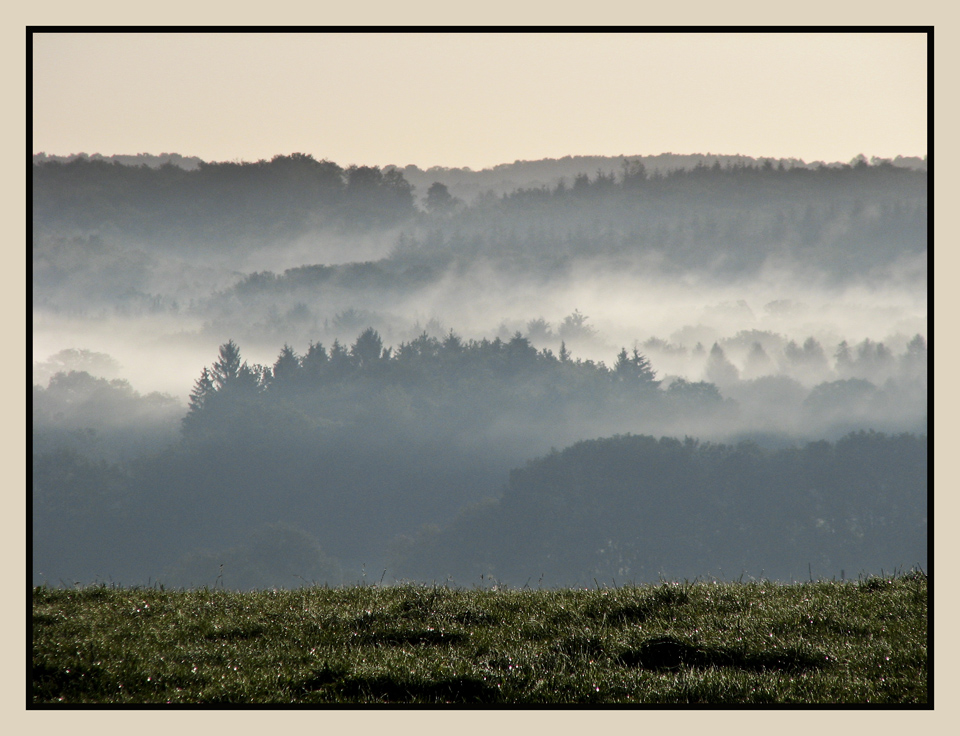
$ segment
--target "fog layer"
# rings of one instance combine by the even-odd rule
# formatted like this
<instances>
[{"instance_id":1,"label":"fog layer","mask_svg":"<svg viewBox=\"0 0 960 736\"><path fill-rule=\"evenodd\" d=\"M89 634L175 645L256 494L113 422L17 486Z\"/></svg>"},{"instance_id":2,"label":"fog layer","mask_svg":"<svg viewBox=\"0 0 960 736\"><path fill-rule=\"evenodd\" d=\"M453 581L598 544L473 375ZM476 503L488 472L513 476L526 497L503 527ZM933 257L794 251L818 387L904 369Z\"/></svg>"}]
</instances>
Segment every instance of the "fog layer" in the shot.
<instances>
[{"instance_id":1,"label":"fog layer","mask_svg":"<svg viewBox=\"0 0 960 736\"><path fill-rule=\"evenodd\" d=\"M926 173L878 161L809 169L798 162L702 161L686 170L648 168L641 159L612 159L593 174L544 165L515 188L468 193L438 179L413 186L402 169L339 165L299 154L253 164L197 164L195 170L47 159L33 169L34 581L165 579L180 585L211 584L222 563L238 588L356 580L359 570L380 568L386 577L455 574L426 563L431 553L452 561L474 554L510 577L526 567L486 544L454 548L465 523L484 536L490 510L513 508L509 472L554 449L617 435L646 435L750 446L771 471L791 473L788 451L827 441L845 464L849 432L871 431L870 448L902 433L925 438L927 418ZM818 518L843 538L820 558L826 574L839 564L889 568L923 560L925 509L915 511L895 560L855 540L864 520L845 507L798 520L797 552L816 549ZM771 550L736 558L723 545L739 545L729 526L713 528L712 554L760 570ZM595 564L595 550L574 546L556 585L577 581ZM562 526L577 518L573 503L543 535L544 545L560 544ZM632 570L655 576L649 546L632 546ZM891 523L902 497L872 511L876 529ZM737 510L752 496L703 483ZM855 505L870 493L841 483L835 490ZM781 559L765 568L789 577L797 571ZM683 575L705 559L674 551L685 563ZM628 463L615 481L628 487L636 470ZM603 451L582 472L602 474ZM456 575L472 575L470 563L457 563Z\"/></svg>"}]
</instances>

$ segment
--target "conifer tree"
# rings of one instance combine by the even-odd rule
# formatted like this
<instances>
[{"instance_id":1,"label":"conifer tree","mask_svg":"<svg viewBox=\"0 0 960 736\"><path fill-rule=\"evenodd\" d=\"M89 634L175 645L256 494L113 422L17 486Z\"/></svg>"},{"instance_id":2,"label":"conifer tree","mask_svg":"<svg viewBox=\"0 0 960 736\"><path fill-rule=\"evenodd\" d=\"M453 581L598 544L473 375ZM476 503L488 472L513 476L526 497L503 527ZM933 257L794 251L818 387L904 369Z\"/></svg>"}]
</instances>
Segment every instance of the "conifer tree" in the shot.
<instances>
[{"instance_id":1,"label":"conifer tree","mask_svg":"<svg viewBox=\"0 0 960 736\"><path fill-rule=\"evenodd\" d=\"M215 391L214 381L208 368L204 367L200 376L195 383L190 395L188 416L199 414L204 408L205 404L209 398Z\"/></svg>"},{"instance_id":2,"label":"conifer tree","mask_svg":"<svg viewBox=\"0 0 960 736\"><path fill-rule=\"evenodd\" d=\"M219 358L214 364L211 371L214 384L216 390L221 390L239 378L241 370L241 358L239 348L232 339L219 348Z\"/></svg>"}]
</instances>

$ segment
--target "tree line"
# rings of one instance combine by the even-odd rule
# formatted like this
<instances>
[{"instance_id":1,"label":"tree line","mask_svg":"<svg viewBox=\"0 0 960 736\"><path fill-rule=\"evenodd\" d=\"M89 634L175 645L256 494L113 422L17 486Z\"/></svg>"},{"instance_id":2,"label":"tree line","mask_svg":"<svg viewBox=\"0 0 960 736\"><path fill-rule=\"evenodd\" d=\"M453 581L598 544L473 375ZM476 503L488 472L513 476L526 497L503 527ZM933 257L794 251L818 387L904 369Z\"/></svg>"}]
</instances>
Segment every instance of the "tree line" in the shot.
<instances>
[{"instance_id":1,"label":"tree line","mask_svg":"<svg viewBox=\"0 0 960 736\"><path fill-rule=\"evenodd\" d=\"M394 578L443 579L448 575L468 585L475 574L491 574L522 585L528 575L548 574L550 584L578 583L590 576L648 579L658 573L688 575L762 568L771 576L794 575L809 562L827 570L925 562L921 555L925 436L880 434L780 451L752 443L725 445L678 440L614 439L574 444L585 437L610 437L618 427L665 427L680 417L730 426L738 410L712 383L677 380L665 386L642 352L622 348L610 365L572 358L563 342L558 354L532 346L527 338L464 340L451 332L441 339L427 335L387 348L376 331L368 327L350 345L313 343L302 356L286 345L272 365L249 364L233 340L221 345L216 360L200 372L176 441L152 453L107 459L50 436L33 447L34 564L37 574L129 582L154 578L181 585L212 584L220 564L228 565L234 584L297 586L303 579L335 583L364 566L386 568ZM85 391L120 408L136 400L128 385L73 373L60 375L38 394L37 408L55 412L58 393ZM286 559L314 561L294 574ZM843 395L822 393L833 409L842 404Z\"/></svg>"},{"instance_id":2,"label":"tree line","mask_svg":"<svg viewBox=\"0 0 960 736\"><path fill-rule=\"evenodd\" d=\"M297 153L254 162L199 163L197 169L189 171L169 163L154 169L146 165L130 166L93 159L75 159L69 162L45 161L33 165L33 221L35 229L66 227L117 232L131 236L190 236L220 243L232 238L280 239L317 227L390 226L410 218L415 212L413 189L399 170L357 165L346 167L305 154Z\"/></svg>"},{"instance_id":3,"label":"tree line","mask_svg":"<svg viewBox=\"0 0 960 736\"><path fill-rule=\"evenodd\" d=\"M465 582L486 578L518 586L538 581L567 586L656 581L660 577L671 579L762 577L785 581L860 575L927 565L927 436L883 434L859 431L834 442L818 441L774 451L748 442L732 445L645 436L622 436L581 442L537 459L513 471L500 499L467 510L445 527L428 527L395 543L392 563L399 577Z\"/></svg>"},{"instance_id":4,"label":"tree line","mask_svg":"<svg viewBox=\"0 0 960 736\"><path fill-rule=\"evenodd\" d=\"M239 247L241 242L268 244L324 229L345 230L403 227L406 239L399 250L433 252L446 240L460 256L474 240L488 256L504 248L529 255L659 247L684 264L696 262L688 252L720 243L742 243L738 248L751 257L761 248L801 245L826 258L838 237L854 237L884 251L922 248L925 244L927 174L883 162L871 166L864 158L852 165L812 168L740 162L648 173L641 159L624 159L619 174L598 170L592 178L587 172L540 187L519 187L498 197L489 192L466 204L450 194L448 187L437 180L425 189L421 211L413 188L399 168L339 164L300 153L254 162L201 163L191 172L170 164L129 166L97 159L45 160L33 164L33 222L36 233L79 230L158 238L174 245L178 238L202 239L220 247ZM740 267L748 263L747 255L732 260Z\"/></svg>"},{"instance_id":5,"label":"tree line","mask_svg":"<svg viewBox=\"0 0 960 736\"><path fill-rule=\"evenodd\" d=\"M600 405L633 401L652 407L665 401L680 404L695 396L705 411L722 400L715 386L702 382L675 381L663 392L649 360L636 349L622 348L611 365L573 357L563 341L557 354L548 348L538 349L518 331L508 341L500 338L464 340L451 330L443 339L425 333L394 348L385 347L378 331L367 327L349 347L335 339L329 348L313 341L301 357L286 344L273 365L247 364L232 339L220 347L218 359L201 373L194 386L183 428L187 436L234 426L224 418L254 405L281 409L294 399L299 407L315 407L317 415L336 416L338 421L371 409L388 393L395 404L404 404L411 422L421 409L433 410L449 402L444 408L468 418L489 416L495 411L505 416L541 419L552 412L567 412L570 404L582 403L594 414Z\"/></svg>"}]
</instances>

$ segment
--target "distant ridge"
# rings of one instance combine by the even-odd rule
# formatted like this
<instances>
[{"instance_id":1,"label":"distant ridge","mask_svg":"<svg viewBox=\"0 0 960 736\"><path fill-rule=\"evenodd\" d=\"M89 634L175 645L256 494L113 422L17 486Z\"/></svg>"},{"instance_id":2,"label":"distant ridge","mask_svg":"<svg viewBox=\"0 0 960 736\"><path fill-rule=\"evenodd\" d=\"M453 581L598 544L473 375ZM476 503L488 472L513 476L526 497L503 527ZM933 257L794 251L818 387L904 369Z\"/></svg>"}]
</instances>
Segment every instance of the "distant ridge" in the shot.
<instances>
[{"instance_id":1,"label":"distant ridge","mask_svg":"<svg viewBox=\"0 0 960 736\"><path fill-rule=\"evenodd\" d=\"M594 178L598 173L619 176L626 161L640 161L648 173L693 169L699 166L759 166L770 162L774 167L814 169L823 166L834 168L845 166L847 162L808 162L795 158L752 157L738 154L733 155L706 153L680 154L662 153L655 155L586 156L566 156L558 159L520 160L475 171L467 167L431 167L424 170L413 164L402 167L387 166L383 168L401 168L406 180L415 186L418 193L425 192L433 182L439 182L447 186L451 193L467 201L484 192L492 192L497 196L523 188L555 187L562 178L569 186L578 174L587 174ZM886 162L898 167L927 171L926 158L898 156L894 159L858 156L851 163L861 160L877 165Z\"/></svg>"},{"instance_id":2,"label":"distant ridge","mask_svg":"<svg viewBox=\"0 0 960 736\"><path fill-rule=\"evenodd\" d=\"M130 166L140 166L145 165L151 168L157 168L166 164L171 164L187 170L196 170L203 161L198 157L194 156L186 157L176 153L163 153L156 155L141 153L133 155L118 155L104 156L98 153L91 154L83 153L64 155L51 155L41 152L33 155L32 159L34 164L46 162L57 162L66 163L77 159L98 160Z\"/></svg>"},{"instance_id":3,"label":"distant ridge","mask_svg":"<svg viewBox=\"0 0 960 736\"><path fill-rule=\"evenodd\" d=\"M677 154L668 152L654 155L592 156L588 155L566 156L558 159L520 160L478 170L467 167L445 167L435 166L423 169L413 163L402 167L394 164L383 166L383 170L399 169L418 194L423 195L433 183L440 182L449 188L450 193L468 202L483 193L490 192L498 196L524 188L554 187L563 179L569 185L579 173L595 177L599 171L606 175L621 175L626 161L640 161L649 173L686 170L718 164L723 167L772 165L776 167L814 169L819 167L838 168L862 160L874 165L889 163L896 167L927 171L927 157L868 158L861 154L849 162L806 162L800 159L705 153ZM64 163L77 159L98 160L130 166L147 166L154 169L169 163L187 170L194 170L207 161L195 156L186 157L176 153L121 155L104 156L98 153L92 154L80 153L61 156L41 152L33 155L33 163L56 162Z\"/></svg>"}]
</instances>

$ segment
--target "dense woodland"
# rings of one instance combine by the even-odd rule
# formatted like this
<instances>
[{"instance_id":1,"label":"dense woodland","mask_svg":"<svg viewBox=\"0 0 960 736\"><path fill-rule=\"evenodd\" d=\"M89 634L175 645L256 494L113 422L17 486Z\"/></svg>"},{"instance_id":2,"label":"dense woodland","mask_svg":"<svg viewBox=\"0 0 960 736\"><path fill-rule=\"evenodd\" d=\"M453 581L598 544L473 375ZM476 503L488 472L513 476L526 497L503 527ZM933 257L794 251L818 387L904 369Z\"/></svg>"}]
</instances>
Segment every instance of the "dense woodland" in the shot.
<instances>
[{"instance_id":1,"label":"dense woodland","mask_svg":"<svg viewBox=\"0 0 960 736\"><path fill-rule=\"evenodd\" d=\"M621 436L578 443L513 471L501 499L471 508L445 529L429 528L395 547L398 572L416 578L474 580L481 575L518 586L545 580L554 584L577 585L671 579L762 577L787 581L807 579L807 575L861 573L879 559L907 559L926 570L927 507L926 502L927 438L910 435L888 436L860 431L833 443L818 441L794 449L765 450L750 442L734 446L646 436Z\"/></svg>"},{"instance_id":2,"label":"dense woodland","mask_svg":"<svg viewBox=\"0 0 960 736\"><path fill-rule=\"evenodd\" d=\"M373 229L405 225L424 213L431 216L414 223L426 228L398 241L398 254L443 254L458 258L509 254L526 260L583 254L660 252L674 265L688 268L719 243L737 243L736 251L724 253L721 265L733 269L754 267L771 254L760 249L776 242L790 255L817 258L819 267L840 269L884 262L894 248L925 243L927 172L898 167L886 161L872 167L863 159L850 166L816 168L740 162L649 173L641 160L622 159L620 175L600 170L534 188L519 188L499 196L488 190L468 204L451 194L445 183L435 182L417 199L401 168L351 165L347 168L303 153L252 163L202 163L193 171L169 163L155 168L95 160L45 161L33 165L33 223L35 236L84 230L188 247L199 239L226 250L257 246L266 238L286 237L320 228ZM840 263L829 258L832 243L854 236Z\"/></svg>"},{"instance_id":3,"label":"dense woodland","mask_svg":"<svg viewBox=\"0 0 960 736\"><path fill-rule=\"evenodd\" d=\"M203 584L228 559L233 585L298 584L301 579L337 583L345 571L380 565L392 578L471 580L481 574L516 583L536 571L554 584L583 583L591 574L650 581L658 575L749 574L798 579L807 565L826 571L869 569L872 560L926 565L926 435L862 433L775 451L783 436L726 445L676 439L629 436L580 444L512 473L505 489L501 480L527 458L611 426L673 426L679 421L734 423L740 408L712 383L678 380L663 388L644 355L623 349L610 367L534 349L524 337L464 342L452 333L443 341L425 335L391 350L368 328L350 346L313 344L303 357L285 346L273 366L247 365L232 340L196 381L178 440L163 452L112 463L88 447L98 438L49 416L59 404L82 417L85 406L120 417L122 401L134 402L129 385L76 372L55 375L47 389L35 388L34 527L37 569L73 549L78 564L131 577L155 560L165 560L153 577L184 585ZM859 378L818 385L802 404L804 412L849 412L873 385ZM162 403L162 396L139 397L142 417ZM150 425L133 420L123 438L129 444ZM118 447L109 433L99 441Z\"/></svg>"},{"instance_id":4,"label":"dense woodland","mask_svg":"<svg viewBox=\"0 0 960 736\"><path fill-rule=\"evenodd\" d=\"M102 581L259 587L357 581L361 576L477 583L482 575L514 584L568 585L675 577L760 575L785 580L926 564L927 348L925 321L898 317L887 333L867 337L814 328L814 309L782 300L764 305L761 319L742 301L728 308L736 328L724 333L693 324L673 334L651 335L642 314L626 314L619 332L598 328L573 303L563 318L532 311L505 319L511 295L529 289L554 296L574 287L586 263L603 278L680 280L691 276L744 285L773 267L823 283L926 290L926 172L882 162L815 167L739 159L668 170L625 157L606 169L471 198L438 180L418 189L397 167L348 166L298 154L252 163L140 166L89 159L44 159L33 164L33 318L77 332L77 343L33 365L33 578L38 582ZM140 391L142 376L82 343L82 330L103 325L158 333L148 343L157 356L204 347L179 395ZM444 288L466 304L482 290L497 295L478 308L488 328L457 328L466 313L423 310L428 298ZM254 268L272 256L299 259L293 267ZM240 347L274 352L274 361L252 361Z\"/></svg>"}]
</instances>

